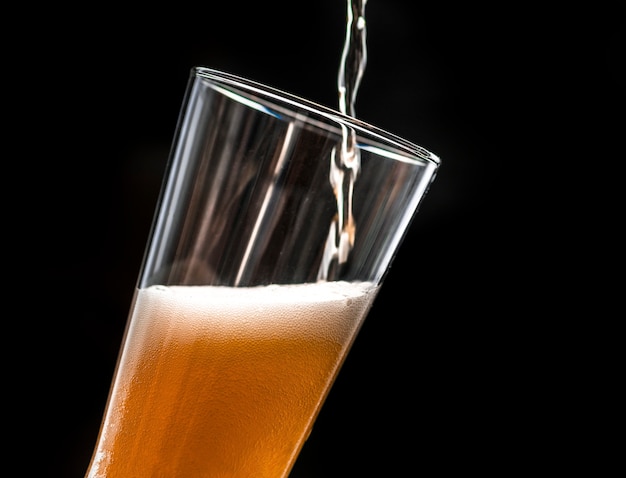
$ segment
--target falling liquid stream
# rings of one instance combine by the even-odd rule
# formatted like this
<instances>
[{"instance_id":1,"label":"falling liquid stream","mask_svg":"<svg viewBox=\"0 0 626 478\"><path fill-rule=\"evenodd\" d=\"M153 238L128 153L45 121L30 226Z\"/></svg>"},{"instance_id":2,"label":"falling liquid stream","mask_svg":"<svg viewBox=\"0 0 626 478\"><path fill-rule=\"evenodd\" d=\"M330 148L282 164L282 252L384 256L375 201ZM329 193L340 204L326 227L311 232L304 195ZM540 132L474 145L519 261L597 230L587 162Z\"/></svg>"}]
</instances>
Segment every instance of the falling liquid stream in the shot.
<instances>
[{"instance_id":1,"label":"falling liquid stream","mask_svg":"<svg viewBox=\"0 0 626 478\"><path fill-rule=\"evenodd\" d=\"M350 128L342 123L342 134L341 143L331 150L329 180L337 202L337 212L330 227L318 276L318 280L332 280L338 273L341 265L345 263L354 244L356 232L356 224L352 209L352 200L354 185L361 167L360 152L356 145L356 133ZM338 75L339 112L356 118L355 107L356 97L365 69L367 61L365 7L367 0L347 0L347 12L346 35Z\"/></svg>"}]
</instances>

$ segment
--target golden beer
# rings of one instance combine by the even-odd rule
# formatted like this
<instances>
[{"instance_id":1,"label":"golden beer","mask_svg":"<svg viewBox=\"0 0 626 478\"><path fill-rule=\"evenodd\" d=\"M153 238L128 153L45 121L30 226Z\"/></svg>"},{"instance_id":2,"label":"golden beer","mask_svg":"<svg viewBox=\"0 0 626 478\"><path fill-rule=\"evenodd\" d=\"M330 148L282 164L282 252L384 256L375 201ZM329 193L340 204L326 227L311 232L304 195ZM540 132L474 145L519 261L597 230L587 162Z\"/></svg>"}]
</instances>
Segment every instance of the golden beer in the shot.
<instances>
[{"instance_id":1,"label":"golden beer","mask_svg":"<svg viewBox=\"0 0 626 478\"><path fill-rule=\"evenodd\" d=\"M198 478L202 477L279 478L287 475L308 434L321 405L376 294L377 288L369 283L321 282L313 284L236 288L208 286L156 286L138 290L97 445L87 476L93 478Z\"/></svg>"}]
</instances>

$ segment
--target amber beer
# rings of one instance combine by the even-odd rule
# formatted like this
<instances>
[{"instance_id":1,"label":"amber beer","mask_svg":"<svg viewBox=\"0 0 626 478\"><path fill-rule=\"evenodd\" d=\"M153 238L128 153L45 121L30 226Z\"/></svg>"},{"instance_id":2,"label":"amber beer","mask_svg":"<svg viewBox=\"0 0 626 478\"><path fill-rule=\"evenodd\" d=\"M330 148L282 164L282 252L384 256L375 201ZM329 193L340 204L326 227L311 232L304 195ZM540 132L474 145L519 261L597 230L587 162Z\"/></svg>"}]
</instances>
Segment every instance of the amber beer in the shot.
<instances>
[{"instance_id":1,"label":"amber beer","mask_svg":"<svg viewBox=\"0 0 626 478\"><path fill-rule=\"evenodd\" d=\"M195 478L204 477L279 478L287 475L310 429L322 403L378 290L369 283L321 282L314 284L241 288L205 286L154 286L138 291L95 453L88 472L87 478Z\"/></svg>"}]
</instances>

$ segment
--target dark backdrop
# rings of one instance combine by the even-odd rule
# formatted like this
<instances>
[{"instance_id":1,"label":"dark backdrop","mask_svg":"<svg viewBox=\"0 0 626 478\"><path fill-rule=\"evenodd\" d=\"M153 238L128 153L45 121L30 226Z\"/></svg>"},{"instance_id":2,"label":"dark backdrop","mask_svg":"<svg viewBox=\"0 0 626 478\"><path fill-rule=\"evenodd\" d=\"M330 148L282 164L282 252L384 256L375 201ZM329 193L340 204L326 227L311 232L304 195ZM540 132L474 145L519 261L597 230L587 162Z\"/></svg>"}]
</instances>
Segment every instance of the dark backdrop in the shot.
<instances>
[{"instance_id":1,"label":"dark backdrop","mask_svg":"<svg viewBox=\"0 0 626 478\"><path fill-rule=\"evenodd\" d=\"M579 5L561 9L525 3L516 7L402 0L370 0L367 7L369 60L356 106L358 117L426 147L442 158L441 170L409 232L379 298L363 328L293 472L293 478L371 476L441 476L453 471L507 474L508 470L535 470L544 459L552 470L560 463L585 464L584 455L559 444L585 441L575 403L585 360L569 352L586 348L586 341L571 343L570 305L585 299L567 286L585 261L580 240L588 231L577 219L590 210L591 188L624 153L614 150L623 138L624 73L624 6ZM24 94L4 93L19 108L7 118L17 131L4 130L8 163L16 166L4 178L8 210L16 225L7 229L9 274L20 290L7 299L21 310L17 321L26 327L13 346L36 359L20 366L15 388L19 405L28 404L16 441L28 476L82 478L94 446L161 179L191 66L202 65L242 75L333 107L337 106L336 77L344 37L345 7L342 0L241 2L150 4L142 8L114 4L33 7L16 15L15 47L8 56L18 61L4 76Z\"/></svg>"}]
</instances>

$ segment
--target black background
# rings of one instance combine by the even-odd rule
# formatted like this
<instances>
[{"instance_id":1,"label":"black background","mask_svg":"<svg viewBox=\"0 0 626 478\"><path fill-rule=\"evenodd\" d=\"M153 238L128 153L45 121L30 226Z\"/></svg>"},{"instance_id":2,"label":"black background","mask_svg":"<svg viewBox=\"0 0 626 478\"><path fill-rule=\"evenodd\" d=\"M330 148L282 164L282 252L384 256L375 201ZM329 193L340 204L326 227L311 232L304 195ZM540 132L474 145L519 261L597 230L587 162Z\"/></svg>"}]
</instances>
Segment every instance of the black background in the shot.
<instances>
[{"instance_id":1,"label":"black background","mask_svg":"<svg viewBox=\"0 0 626 478\"><path fill-rule=\"evenodd\" d=\"M371 476L443 476L455 471L507 475L512 471L561 470L566 464L580 468L596 463L589 455L589 404L580 398L591 389L608 391L589 362L594 340L574 317L583 313L591 322L606 316L576 278L589 283L602 249L589 256L587 238L612 237L619 215L607 223L602 219L619 194L609 169L623 162L624 114L625 9L621 3L549 7L545 3L512 5L398 0L371 0L367 6L369 60L356 105L358 117L421 145L442 157L441 169L405 240L380 295L357 340L293 472L292 478ZM18 290L5 289L20 331L14 336L19 366L10 375L20 423L13 435L26 476L82 478L94 446L169 149L190 69L202 65L241 75L335 108L336 78L345 30L345 3L340 0L243 2L151 4L142 8L108 3L68 8L57 5L33 7L4 20L17 25L14 41L7 43L6 102L18 108L5 111L5 189L8 218L15 224L5 230L9 280Z\"/></svg>"}]
</instances>

